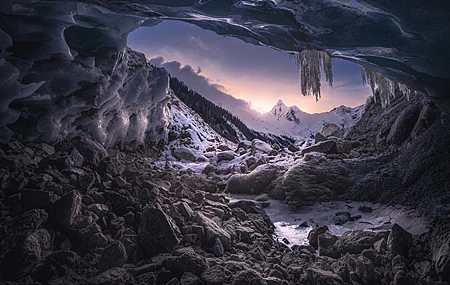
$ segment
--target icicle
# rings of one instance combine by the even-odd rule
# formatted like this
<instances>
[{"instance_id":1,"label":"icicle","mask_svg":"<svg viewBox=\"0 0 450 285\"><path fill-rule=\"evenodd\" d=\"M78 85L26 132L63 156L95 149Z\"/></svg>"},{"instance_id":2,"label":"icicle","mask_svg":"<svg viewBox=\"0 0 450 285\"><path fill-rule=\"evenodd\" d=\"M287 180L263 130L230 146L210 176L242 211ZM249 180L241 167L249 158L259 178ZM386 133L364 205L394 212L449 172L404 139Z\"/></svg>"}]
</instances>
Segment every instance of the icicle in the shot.
<instances>
[{"instance_id":1,"label":"icicle","mask_svg":"<svg viewBox=\"0 0 450 285\"><path fill-rule=\"evenodd\" d=\"M405 84L401 84L394 81L388 78L382 74L366 68L362 66L360 66L361 73L363 85L369 84L372 90L375 103L376 101L376 91L379 94L382 107L384 108L390 104L391 98L395 98L395 91L397 90L401 93L406 96L407 100L409 100L410 95L416 92L408 88Z\"/></svg>"},{"instance_id":2,"label":"icicle","mask_svg":"<svg viewBox=\"0 0 450 285\"><path fill-rule=\"evenodd\" d=\"M330 86L332 86L333 80L333 59L325 52L318 51L314 50L305 50L299 53L291 53L290 57L295 59L297 63L297 66L300 72L301 89L302 95L314 95L317 101L321 96L320 89L321 85L320 81L321 77L321 71L325 72L325 77Z\"/></svg>"}]
</instances>

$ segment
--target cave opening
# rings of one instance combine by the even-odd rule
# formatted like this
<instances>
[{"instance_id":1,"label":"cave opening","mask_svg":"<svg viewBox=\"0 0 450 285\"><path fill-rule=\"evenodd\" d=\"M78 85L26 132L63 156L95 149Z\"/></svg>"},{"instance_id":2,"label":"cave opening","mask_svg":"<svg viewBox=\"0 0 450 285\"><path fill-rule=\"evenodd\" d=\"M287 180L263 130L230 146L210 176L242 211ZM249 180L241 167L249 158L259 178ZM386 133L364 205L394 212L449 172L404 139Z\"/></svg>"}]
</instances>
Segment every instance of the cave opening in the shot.
<instances>
[{"instance_id":1,"label":"cave opening","mask_svg":"<svg viewBox=\"0 0 450 285\"><path fill-rule=\"evenodd\" d=\"M0 280L17 284L417 284L445 284L450 281L450 172L448 148L450 141L449 117L449 3L442 1L326 1L193 1L21 1L5 0L0 7Z\"/></svg>"}]
</instances>

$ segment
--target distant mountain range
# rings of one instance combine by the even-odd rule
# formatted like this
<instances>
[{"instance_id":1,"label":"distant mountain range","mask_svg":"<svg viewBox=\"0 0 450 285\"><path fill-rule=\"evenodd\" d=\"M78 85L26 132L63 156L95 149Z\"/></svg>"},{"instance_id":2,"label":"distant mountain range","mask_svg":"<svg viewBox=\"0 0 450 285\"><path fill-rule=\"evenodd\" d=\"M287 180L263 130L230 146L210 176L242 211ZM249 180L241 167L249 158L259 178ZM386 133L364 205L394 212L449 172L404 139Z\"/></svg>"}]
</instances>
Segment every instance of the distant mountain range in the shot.
<instances>
[{"instance_id":1,"label":"distant mountain range","mask_svg":"<svg viewBox=\"0 0 450 285\"><path fill-rule=\"evenodd\" d=\"M310 114L303 111L296 105L288 107L282 100L279 100L270 111L259 116L239 117L249 128L262 134L289 137L297 140L310 138L320 131L325 124L330 123L334 123L338 125L346 131L356 123L360 118L364 110L364 104L354 108L343 106L337 107L328 112Z\"/></svg>"}]
</instances>

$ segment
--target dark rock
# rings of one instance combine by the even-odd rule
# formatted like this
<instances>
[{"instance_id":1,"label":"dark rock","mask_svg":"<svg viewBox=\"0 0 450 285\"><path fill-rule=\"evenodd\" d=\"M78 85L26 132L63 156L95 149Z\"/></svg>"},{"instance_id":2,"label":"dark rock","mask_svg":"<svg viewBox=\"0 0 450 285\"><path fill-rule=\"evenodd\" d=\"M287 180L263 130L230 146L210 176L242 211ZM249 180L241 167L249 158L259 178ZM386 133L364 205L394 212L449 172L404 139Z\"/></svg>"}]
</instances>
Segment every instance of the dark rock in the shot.
<instances>
[{"instance_id":1,"label":"dark rock","mask_svg":"<svg viewBox=\"0 0 450 285\"><path fill-rule=\"evenodd\" d=\"M177 278L173 278L168 282L167 281L166 285L179 285L180 283L178 279Z\"/></svg>"},{"instance_id":2,"label":"dark rock","mask_svg":"<svg viewBox=\"0 0 450 285\"><path fill-rule=\"evenodd\" d=\"M338 239L339 238L335 236L328 233L323 233L318 236L318 248L319 256L327 256L336 259L338 258L342 255L334 249L333 246Z\"/></svg>"},{"instance_id":3,"label":"dark rock","mask_svg":"<svg viewBox=\"0 0 450 285\"><path fill-rule=\"evenodd\" d=\"M244 270L240 272L235 276L233 280L232 285L246 285L250 284L255 285L267 285L267 283L262 277L260 274L253 270L249 269L250 270Z\"/></svg>"},{"instance_id":4,"label":"dark rock","mask_svg":"<svg viewBox=\"0 0 450 285\"><path fill-rule=\"evenodd\" d=\"M87 208L88 210L94 213L100 218L102 218L107 212L108 214L109 209L107 205L101 204L90 204L92 205L88 205Z\"/></svg>"},{"instance_id":5,"label":"dark rock","mask_svg":"<svg viewBox=\"0 0 450 285\"><path fill-rule=\"evenodd\" d=\"M318 248L318 236L322 234L327 232L329 230L327 226L320 226L315 228L310 231L307 238L308 238L309 243L313 248L317 250Z\"/></svg>"},{"instance_id":6,"label":"dark rock","mask_svg":"<svg viewBox=\"0 0 450 285\"><path fill-rule=\"evenodd\" d=\"M363 256L359 256L357 260L356 261L356 271L358 275L365 285L366 284L371 284L374 282L375 278L375 267L372 261L367 258Z\"/></svg>"},{"instance_id":7,"label":"dark rock","mask_svg":"<svg viewBox=\"0 0 450 285\"><path fill-rule=\"evenodd\" d=\"M435 270L439 277L444 281L450 281L450 231L447 224L445 227L436 229L435 232L437 232L436 236L433 237L431 241L432 259L432 263Z\"/></svg>"},{"instance_id":8,"label":"dark rock","mask_svg":"<svg viewBox=\"0 0 450 285\"><path fill-rule=\"evenodd\" d=\"M372 207L363 205L363 206L358 207L358 210L364 213L371 213L373 211Z\"/></svg>"},{"instance_id":9,"label":"dark rock","mask_svg":"<svg viewBox=\"0 0 450 285\"><path fill-rule=\"evenodd\" d=\"M343 254L349 253L354 254L360 254L364 249L368 249L373 247L374 243L387 236L387 232L378 232L356 231L349 231L340 236L333 247L339 252Z\"/></svg>"},{"instance_id":10,"label":"dark rock","mask_svg":"<svg viewBox=\"0 0 450 285\"><path fill-rule=\"evenodd\" d=\"M387 242L387 248L392 252L396 254L407 255L408 252L412 245L413 241L413 239L412 234L408 232L401 227L397 224L394 224L388 237Z\"/></svg>"},{"instance_id":11,"label":"dark rock","mask_svg":"<svg viewBox=\"0 0 450 285\"><path fill-rule=\"evenodd\" d=\"M316 144L320 142L328 140L328 138L324 136L324 135L319 132L320 133L316 133L315 137L315 141L314 144Z\"/></svg>"},{"instance_id":12,"label":"dark rock","mask_svg":"<svg viewBox=\"0 0 450 285\"><path fill-rule=\"evenodd\" d=\"M104 272L103 272L91 280L90 284L97 285L117 285L132 284L133 280L133 278L125 269L121 268L112 268L108 270Z\"/></svg>"},{"instance_id":13,"label":"dark rock","mask_svg":"<svg viewBox=\"0 0 450 285\"><path fill-rule=\"evenodd\" d=\"M158 253L165 252L170 252L178 245L179 241L175 232L174 228L167 215L159 209L147 207L144 211L142 216L142 220L139 227L139 237L142 245L147 255L152 256Z\"/></svg>"},{"instance_id":14,"label":"dark rock","mask_svg":"<svg viewBox=\"0 0 450 285\"><path fill-rule=\"evenodd\" d=\"M27 236L23 241L18 243L15 248L14 248L6 254L1 267L2 275L8 279L12 280L16 280L32 272L32 271L42 259L45 251L50 249L51 241L50 233L44 229L39 229Z\"/></svg>"},{"instance_id":15,"label":"dark rock","mask_svg":"<svg viewBox=\"0 0 450 285\"><path fill-rule=\"evenodd\" d=\"M335 141L331 140L326 140L328 141L324 141L320 142L317 144L307 147L302 150L301 154L304 155L311 152L319 152L329 154L337 153L337 145Z\"/></svg>"},{"instance_id":16,"label":"dark rock","mask_svg":"<svg viewBox=\"0 0 450 285\"><path fill-rule=\"evenodd\" d=\"M286 244L290 244L290 242L287 238L283 238L282 241L283 242Z\"/></svg>"},{"instance_id":17,"label":"dark rock","mask_svg":"<svg viewBox=\"0 0 450 285\"><path fill-rule=\"evenodd\" d=\"M52 209L51 217L55 219L59 223L64 226L69 227L73 224L76 217L80 212L80 210L82 203L82 195L78 191L74 190L64 196L55 203Z\"/></svg>"},{"instance_id":18,"label":"dark rock","mask_svg":"<svg viewBox=\"0 0 450 285\"><path fill-rule=\"evenodd\" d=\"M333 123L329 123L325 125L324 125L320 133L324 135L325 137L329 137L331 136L341 138L344 136L344 131L337 125Z\"/></svg>"},{"instance_id":19,"label":"dark rock","mask_svg":"<svg viewBox=\"0 0 450 285\"><path fill-rule=\"evenodd\" d=\"M209 268L208 263L205 258L193 252L186 252L180 256L169 258L164 261L166 268L175 274L181 276L185 272L190 272L198 276L202 274L205 270Z\"/></svg>"},{"instance_id":20,"label":"dark rock","mask_svg":"<svg viewBox=\"0 0 450 285\"><path fill-rule=\"evenodd\" d=\"M310 283L314 285L339 285L344 284L344 282L341 277L331 272L318 269L314 268L311 268L307 269L307 278Z\"/></svg>"},{"instance_id":21,"label":"dark rock","mask_svg":"<svg viewBox=\"0 0 450 285\"><path fill-rule=\"evenodd\" d=\"M217 159L218 162L223 161L229 161L234 159L236 154L231 150L227 150L229 151L225 151L218 153L217 154Z\"/></svg>"},{"instance_id":22,"label":"dark rock","mask_svg":"<svg viewBox=\"0 0 450 285\"><path fill-rule=\"evenodd\" d=\"M95 233L97 234L93 234L89 240L88 244L89 248L102 248L107 246L109 242L109 241L106 236L102 233Z\"/></svg>"},{"instance_id":23,"label":"dark rock","mask_svg":"<svg viewBox=\"0 0 450 285\"><path fill-rule=\"evenodd\" d=\"M222 257L224 254L224 248L220 239L217 237L214 245L212 249L213 254L217 257Z\"/></svg>"},{"instance_id":24,"label":"dark rock","mask_svg":"<svg viewBox=\"0 0 450 285\"><path fill-rule=\"evenodd\" d=\"M124 245L119 241L113 241L104 249L103 254L100 259L99 262L99 270L102 271L115 267L121 267L126 261L128 257Z\"/></svg>"},{"instance_id":25,"label":"dark rock","mask_svg":"<svg viewBox=\"0 0 450 285\"><path fill-rule=\"evenodd\" d=\"M247 174L235 174L231 176L227 183L226 187L225 192L236 194L258 194L263 193L265 189L269 186L278 175L280 168L277 166L271 164L267 164L258 167L249 173Z\"/></svg>"},{"instance_id":26,"label":"dark rock","mask_svg":"<svg viewBox=\"0 0 450 285\"><path fill-rule=\"evenodd\" d=\"M52 192L48 191L35 190L23 189L21 192L21 197L22 205L26 208L42 208L40 209L46 208L52 205L57 201L59 197Z\"/></svg>"},{"instance_id":27,"label":"dark rock","mask_svg":"<svg viewBox=\"0 0 450 285\"><path fill-rule=\"evenodd\" d=\"M336 213L334 218L333 221L334 221L336 225L340 225L340 226L350 221L351 221L350 215L351 216L349 212L339 212L337 213Z\"/></svg>"},{"instance_id":28,"label":"dark rock","mask_svg":"<svg viewBox=\"0 0 450 285\"><path fill-rule=\"evenodd\" d=\"M205 233L206 242L212 244L210 245L214 245L215 243L216 237L220 239L225 249L230 248L231 244L231 239L230 235L213 221L200 212L197 212L197 213L194 219L195 222L200 225L203 226Z\"/></svg>"},{"instance_id":29,"label":"dark rock","mask_svg":"<svg viewBox=\"0 0 450 285\"><path fill-rule=\"evenodd\" d=\"M288 146L288 150L294 153L300 151L300 148L294 144L292 144Z\"/></svg>"},{"instance_id":30,"label":"dark rock","mask_svg":"<svg viewBox=\"0 0 450 285\"><path fill-rule=\"evenodd\" d=\"M129 198L126 196L117 192L113 191L106 190L104 193L107 200L109 200L113 206L114 207L115 207L119 210L123 211L129 203Z\"/></svg>"},{"instance_id":31,"label":"dark rock","mask_svg":"<svg viewBox=\"0 0 450 285\"><path fill-rule=\"evenodd\" d=\"M58 152L64 151L68 151L72 148L75 147L84 158L84 162L83 165L92 166L97 166L101 160L109 156L108 153L103 146L99 143L93 140L88 137L74 137L74 138L63 141L55 145L55 150Z\"/></svg>"},{"instance_id":32,"label":"dark rock","mask_svg":"<svg viewBox=\"0 0 450 285\"><path fill-rule=\"evenodd\" d=\"M86 191L90 190L93 186L95 182L96 179L94 174L90 172L86 172L79 176L78 182L80 187L85 191ZM84 191L83 193L85 193Z\"/></svg>"},{"instance_id":33,"label":"dark rock","mask_svg":"<svg viewBox=\"0 0 450 285\"><path fill-rule=\"evenodd\" d=\"M206 270L201 274L201 278L205 285L220 285L224 283L226 275L226 271L229 271L223 267L219 265L215 265Z\"/></svg>"},{"instance_id":34,"label":"dark rock","mask_svg":"<svg viewBox=\"0 0 450 285\"><path fill-rule=\"evenodd\" d=\"M190 272L184 272L180 280L180 285L202 285L204 284L198 276Z\"/></svg>"}]
</instances>

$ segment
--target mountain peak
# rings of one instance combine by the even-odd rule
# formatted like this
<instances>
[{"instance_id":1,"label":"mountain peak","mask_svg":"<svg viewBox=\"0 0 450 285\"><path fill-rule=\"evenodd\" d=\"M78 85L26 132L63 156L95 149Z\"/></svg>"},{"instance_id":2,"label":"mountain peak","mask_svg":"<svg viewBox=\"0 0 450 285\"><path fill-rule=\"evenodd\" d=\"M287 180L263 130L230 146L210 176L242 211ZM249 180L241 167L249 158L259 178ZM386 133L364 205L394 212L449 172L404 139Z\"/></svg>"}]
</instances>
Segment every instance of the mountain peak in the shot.
<instances>
[{"instance_id":1,"label":"mountain peak","mask_svg":"<svg viewBox=\"0 0 450 285\"><path fill-rule=\"evenodd\" d=\"M282 116L287 112L288 108L280 98L275 105L270 111L270 113L277 117L281 117Z\"/></svg>"}]
</instances>

